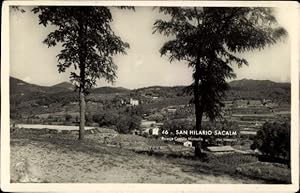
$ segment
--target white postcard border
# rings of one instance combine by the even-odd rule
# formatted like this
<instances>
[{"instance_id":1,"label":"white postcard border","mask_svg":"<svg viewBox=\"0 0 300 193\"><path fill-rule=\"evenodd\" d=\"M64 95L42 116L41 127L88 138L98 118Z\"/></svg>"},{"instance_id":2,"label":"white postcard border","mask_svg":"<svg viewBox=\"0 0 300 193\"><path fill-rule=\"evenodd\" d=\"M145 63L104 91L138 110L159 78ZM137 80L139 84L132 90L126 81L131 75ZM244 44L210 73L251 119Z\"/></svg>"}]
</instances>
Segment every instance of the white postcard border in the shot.
<instances>
[{"instance_id":1,"label":"white postcard border","mask_svg":"<svg viewBox=\"0 0 300 193\"><path fill-rule=\"evenodd\" d=\"M100 192L154 192L197 192L201 191L210 192L216 191L236 192L261 191L268 192L285 191L294 192L298 190L299 184L299 64L299 25L295 25L290 34L291 44L291 100L291 124L292 128L291 135L291 166L292 184L282 185L274 184L270 185L250 184L158 184L133 184L101 183L97 184L89 183L43 183L39 184L33 183L10 183L10 148L9 144L10 140L9 128L10 124L9 113L9 49L9 6L18 5L22 6L39 5L89 5L118 6L122 5L135 6L201 6L228 7L237 6L241 7L252 6L281 7L283 6L293 12L295 20L299 18L299 13L296 7L298 4L297 2L277 1L262 1L258 2L248 1L160 1L7 1L3 3L2 12L2 17L1 70L1 162L1 189L4 191L17 192L29 192L34 191L45 192L54 191L58 192L65 191L85 192L89 190Z\"/></svg>"}]
</instances>

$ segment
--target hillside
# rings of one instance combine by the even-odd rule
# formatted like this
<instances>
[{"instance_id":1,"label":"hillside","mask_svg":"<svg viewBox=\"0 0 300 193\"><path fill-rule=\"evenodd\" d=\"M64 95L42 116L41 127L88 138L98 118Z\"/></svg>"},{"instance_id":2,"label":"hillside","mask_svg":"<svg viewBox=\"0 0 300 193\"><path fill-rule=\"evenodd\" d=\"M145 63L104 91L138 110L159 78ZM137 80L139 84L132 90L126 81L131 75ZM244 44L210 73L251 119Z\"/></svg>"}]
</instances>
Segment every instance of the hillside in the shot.
<instances>
[{"instance_id":1,"label":"hillside","mask_svg":"<svg viewBox=\"0 0 300 193\"><path fill-rule=\"evenodd\" d=\"M18 79L11 77L10 78L10 94L13 95L21 95L37 93L45 93L47 89L46 87L41 86L33 84L28 83Z\"/></svg>"},{"instance_id":2,"label":"hillside","mask_svg":"<svg viewBox=\"0 0 300 193\"><path fill-rule=\"evenodd\" d=\"M128 89L121 87L97 87L99 88L94 88L91 93L98 94L106 94L119 93L123 93L130 92L130 89Z\"/></svg>"},{"instance_id":3,"label":"hillside","mask_svg":"<svg viewBox=\"0 0 300 193\"><path fill-rule=\"evenodd\" d=\"M34 112L38 114L56 112L65 107L76 111L77 105L70 105L78 103L78 95L74 92L73 85L67 82L62 83L47 87L28 83L12 77L10 79L10 101L12 112L27 113ZM131 97L144 101L144 105L148 105L150 107L182 104L186 104L191 99L183 91L186 86L175 86L171 87L163 86L152 86L133 90L120 87L101 87L93 89L87 99L87 101L92 101L89 108L96 110L101 107L108 105L111 107L117 107L117 103L120 97L127 100ZM250 80L244 79L242 80L236 80L229 83L231 88L227 92L226 96L223 100L231 100L244 99L248 100L253 99L258 100L269 99L278 103L285 104L290 104L290 83L278 83L267 80Z\"/></svg>"},{"instance_id":4,"label":"hillside","mask_svg":"<svg viewBox=\"0 0 300 193\"><path fill-rule=\"evenodd\" d=\"M243 79L241 80L235 80L231 82L230 83L230 89L227 93L227 99L269 99L274 100L278 102L282 102L289 103L290 101L291 92L290 87L291 89L291 84L289 83L281 83L273 82L269 80L257 80L247 79Z\"/></svg>"},{"instance_id":5,"label":"hillside","mask_svg":"<svg viewBox=\"0 0 300 193\"><path fill-rule=\"evenodd\" d=\"M67 82L63 82L52 86L42 86L34 84L31 84L16 78L12 77L10 77L10 94L13 95L23 95L21 96L29 95L50 94L50 95L54 93L62 93L60 92L67 93L73 93L74 89L74 87L71 83ZM121 93L125 92L129 92L130 90L125 88L119 87L100 87L92 89L91 93L102 94Z\"/></svg>"},{"instance_id":6,"label":"hillside","mask_svg":"<svg viewBox=\"0 0 300 193\"><path fill-rule=\"evenodd\" d=\"M51 88L53 89L58 88L68 90L74 90L74 86L70 83L68 82L63 82L58 84L57 84L50 87Z\"/></svg>"},{"instance_id":7,"label":"hillside","mask_svg":"<svg viewBox=\"0 0 300 193\"><path fill-rule=\"evenodd\" d=\"M235 80L230 82L231 89L238 90L258 90L271 89L278 88L285 89L290 89L290 83L281 83L273 82L269 80L260 80L246 79L243 79L239 80Z\"/></svg>"}]
</instances>

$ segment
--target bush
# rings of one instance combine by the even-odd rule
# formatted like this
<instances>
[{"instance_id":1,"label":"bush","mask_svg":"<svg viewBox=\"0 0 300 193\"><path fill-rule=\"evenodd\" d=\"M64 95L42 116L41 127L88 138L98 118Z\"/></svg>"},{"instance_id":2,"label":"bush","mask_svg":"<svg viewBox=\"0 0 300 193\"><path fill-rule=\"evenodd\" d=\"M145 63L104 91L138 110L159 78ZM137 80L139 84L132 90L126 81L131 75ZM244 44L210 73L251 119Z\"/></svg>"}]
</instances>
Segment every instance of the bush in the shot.
<instances>
[{"instance_id":1,"label":"bush","mask_svg":"<svg viewBox=\"0 0 300 193\"><path fill-rule=\"evenodd\" d=\"M290 123L286 121L287 122L266 122L262 127L257 133L256 137L254 140L253 144L251 145L251 149L258 149L265 155L273 157L279 157L287 159L289 159L290 153Z\"/></svg>"},{"instance_id":2,"label":"bush","mask_svg":"<svg viewBox=\"0 0 300 193\"><path fill-rule=\"evenodd\" d=\"M69 122L72 118L73 117L69 114L65 114L65 121Z\"/></svg>"},{"instance_id":3,"label":"bush","mask_svg":"<svg viewBox=\"0 0 300 193\"><path fill-rule=\"evenodd\" d=\"M117 118L116 124L117 132L125 134L129 133L133 130L135 129L139 129L140 125L141 119L140 117L135 115L133 116L123 115L119 115L118 120Z\"/></svg>"},{"instance_id":4,"label":"bush","mask_svg":"<svg viewBox=\"0 0 300 193\"><path fill-rule=\"evenodd\" d=\"M95 113L92 117L92 121L99 124L99 126L111 126L115 124L118 119L119 114L109 111L105 111L107 112L100 112L96 114Z\"/></svg>"},{"instance_id":5,"label":"bush","mask_svg":"<svg viewBox=\"0 0 300 193\"><path fill-rule=\"evenodd\" d=\"M100 126L100 127L105 126L111 127L115 126L115 129L117 132L126 134L135 129L139 129L141 120L141 117L132 113L122 113L118 114L115 112L111 111L107 111L105 112L100 112L92 116L92 120Z\"/></svg>"},{"instance_id":6,"label":"bush","mask_svg":"<svg viewBox=\"0 0 300 193\"><path fill-rule=\"evenodd\" d=\"M150 115L146 118L150 121L153 121L160 122L164 120L164 116L160 113L156 113L151 115Z\"/></svg>"},{"instance_id":7,"label":"bush","mask_svg":"<svg viewBox=\"0 0 300 193\"><path fill-rule=\"evenodd\" d=\"M170 120L164 121L163 126L163 130L168 130L169 132L167 133L171 133L171 131L174 135L176 132L176 130L189 130L193 129L194 125L194 123L193 122L186 119L172 119L174 120Z\"/></svg>"}]
</instances>

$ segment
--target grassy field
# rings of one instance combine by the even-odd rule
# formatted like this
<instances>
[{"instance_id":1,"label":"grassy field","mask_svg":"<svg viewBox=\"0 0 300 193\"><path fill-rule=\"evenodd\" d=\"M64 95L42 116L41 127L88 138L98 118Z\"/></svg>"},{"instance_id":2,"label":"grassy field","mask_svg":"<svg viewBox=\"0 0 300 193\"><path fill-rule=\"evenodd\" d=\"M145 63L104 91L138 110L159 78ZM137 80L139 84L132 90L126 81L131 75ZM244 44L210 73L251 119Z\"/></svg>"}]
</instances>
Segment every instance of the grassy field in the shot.
<instances>
[{"instance_id":1,"label":"grassy field","mask_svg":"<svg viewBox=\"0 0 300 193\"><path fill-rule=\"evenodd\" d=\"M217 156L213 155L208 155L201 160L193 159L192 154L193 150L191 149L168 144L163 144L158 140L145 138L140 136L128 135L122 135L114 133L96 133L86 135L86 140L83 142L77 142L77 135L71 133L67 134L49 134L40 132L22 130L14 131L11 135L11 182L18 182L73 183L79 182L88 183L230 183L289 183L289 171L285 166L268 164L268 176L262 174L265 170L261 169L253 172L253 163L257 169L262 165L254 156L238 154ZM274 177L272 172L280 168L280 177ZM108 136L108 140L104 143L104 136ZM173 150L181 148L179 152ZM151 146L154 149L150 153Z\"/></svg>"}]
</instances>

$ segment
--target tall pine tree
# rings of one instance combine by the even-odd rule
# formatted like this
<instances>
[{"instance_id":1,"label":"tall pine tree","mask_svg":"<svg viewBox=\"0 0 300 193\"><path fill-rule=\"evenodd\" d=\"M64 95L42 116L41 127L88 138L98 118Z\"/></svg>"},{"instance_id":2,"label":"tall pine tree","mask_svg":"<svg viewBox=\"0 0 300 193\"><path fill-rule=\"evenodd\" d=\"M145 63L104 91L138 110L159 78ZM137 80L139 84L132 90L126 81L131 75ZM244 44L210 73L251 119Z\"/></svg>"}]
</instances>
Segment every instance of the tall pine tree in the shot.
<instances>
[{"instance_id":1,"label":"tall pine tree","mask_svg":"<svg viewBox=\"0 0 300 193\"><path fill-rule=\"evenodd\" d=\"M183 61L187 61L189 66L193 68L193 82L190 87L193 95L193 102L195 106L196 125L196 129L200 131L203 116L206 115L211 121L221 116L220 111L223 105L222 98L229 86L225 80L235 77L232 65L236 64L240 67L248 64L246 60L237 56L236 53L240 53L257 49L262 49L269 45L275 44L279 39L287 34L285 30L277 24L272 8L252 7L230 7L226 8L210 7L162 7L158 10L168 16L167 19L158 19L154 24L154 33L158 32L166 36L169 36L170 40L165 43L160 50L161 55L167 55L171 63L174 60ZM195 148L195 156L199 157L201 152L201 143L196 143Z\"/></svg>"}]
</instances>

